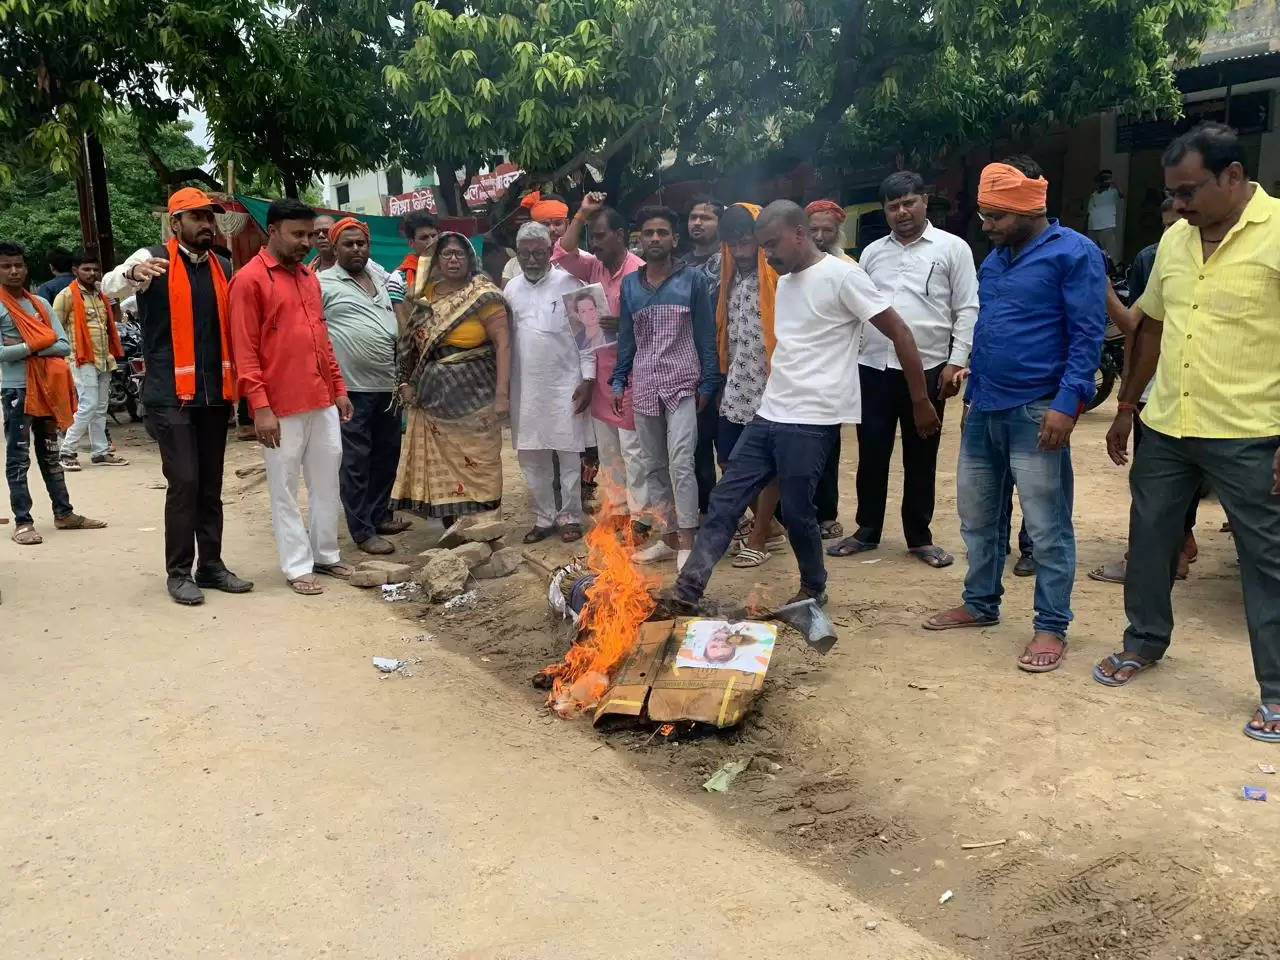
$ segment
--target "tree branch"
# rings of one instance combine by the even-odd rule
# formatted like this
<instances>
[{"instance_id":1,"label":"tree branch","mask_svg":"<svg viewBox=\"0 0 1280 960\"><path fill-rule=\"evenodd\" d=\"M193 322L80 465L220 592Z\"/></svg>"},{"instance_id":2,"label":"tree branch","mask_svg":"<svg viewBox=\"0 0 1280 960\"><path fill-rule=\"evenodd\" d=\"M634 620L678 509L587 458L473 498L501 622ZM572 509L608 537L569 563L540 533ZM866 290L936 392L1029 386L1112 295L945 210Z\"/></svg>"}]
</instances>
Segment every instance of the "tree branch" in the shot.
<instances>
[{"instance_id":1,"label":"tree branch","mask_svg":"<svg viewBox=\"0 0 1280 960\"><path fill-rule=\"evenodd\" d=\"M162 187L167 190L175 184L193 180L201 182L217 192L224 192L224 186L213 175L198 167L193 167L171 170L157 152L144 134L140 132L137 141L149 164L153 169Z\"/></svg>"}]
</instances>

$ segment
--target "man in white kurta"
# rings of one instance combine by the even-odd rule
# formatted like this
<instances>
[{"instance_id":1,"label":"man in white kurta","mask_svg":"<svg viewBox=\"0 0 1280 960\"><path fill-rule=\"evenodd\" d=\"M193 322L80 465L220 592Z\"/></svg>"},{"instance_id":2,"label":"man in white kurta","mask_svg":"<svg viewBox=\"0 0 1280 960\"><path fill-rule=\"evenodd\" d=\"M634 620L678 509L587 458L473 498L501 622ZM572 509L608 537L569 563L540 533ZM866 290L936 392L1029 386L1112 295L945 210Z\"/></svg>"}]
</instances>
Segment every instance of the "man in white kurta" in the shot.
<instances>
[{"instance_id":1,"label":"man in white kurta","mask_svg":"<svg viewBox=\"0 0 1280 960\"><path fill-rule=\"evenodd\" d=\"M511 389L511 430L518 461L529 485L534 524L524 542L543 540L559 525L563 540L576 540L581 534L582 513L580 456L588 442L585 416L596 368L592 350L579 351L561 297L581 287L580 281L550 262L552 243L547 229L539 223L524 224L517 236L517 256L522 272L503 288L509 306L513 339ZM559 462L560 508L557 512L554 484L555 460Z\"/></svg>"}]
</instances>

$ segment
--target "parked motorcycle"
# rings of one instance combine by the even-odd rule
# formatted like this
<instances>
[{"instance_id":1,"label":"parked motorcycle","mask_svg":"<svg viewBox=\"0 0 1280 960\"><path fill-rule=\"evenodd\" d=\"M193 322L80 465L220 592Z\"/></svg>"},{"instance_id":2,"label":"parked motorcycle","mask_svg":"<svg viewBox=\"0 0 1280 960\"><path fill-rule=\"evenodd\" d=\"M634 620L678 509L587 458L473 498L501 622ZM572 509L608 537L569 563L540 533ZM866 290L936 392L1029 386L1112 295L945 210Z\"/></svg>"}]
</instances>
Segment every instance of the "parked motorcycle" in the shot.
<instances>
[{"instance_id":1,"label":"parked motorcycle","mask_svg":"<svg viewBox=\"0 0 1280 960\"><path fill-rule=\"evenodd\" d=\"M1124 365L1124 335L1116 324L1108 319L1098 367L1095 376L1095 394L1086 406L1086 410L1092 410L1107 400L1121 376ZM1130 298L1126 274L1106 257L1111 282L1121 302L1128 306Z\"/></svg>"},{"instance_id":2,"label":"parked motorcycle","mask_svg":"<svg viewBox=\"0 0 1280 960\"><path fill-rule=\"evenodd\" d=\"M140 326L132 320L122 318L117 327L124 355L112 373L109 390L109 412L116 421L115 414L125 410L133 422L142 419L141 388L145 365L142 353L142 335Z\"/></svg>"}]
</instances>

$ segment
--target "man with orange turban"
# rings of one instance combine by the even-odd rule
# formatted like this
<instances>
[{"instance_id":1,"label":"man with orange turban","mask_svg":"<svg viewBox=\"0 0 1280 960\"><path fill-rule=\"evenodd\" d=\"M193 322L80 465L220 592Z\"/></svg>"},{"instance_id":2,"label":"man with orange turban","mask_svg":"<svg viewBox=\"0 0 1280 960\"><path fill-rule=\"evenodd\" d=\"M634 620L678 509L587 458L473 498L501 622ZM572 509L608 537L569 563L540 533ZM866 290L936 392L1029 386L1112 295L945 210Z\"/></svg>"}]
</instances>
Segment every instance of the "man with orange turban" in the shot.
<instances>
[{"instance_id":1,"label":"man with orange turban","mask_svg":"<svg viewBox=\"0 0 1280 960\"><path fill-rule=\"evenodd\" d=\"M1037 163L1025 156L985 167L980 178L978 204L984 232L996 245L979 269L979 315L974 331L967 396L970 410L962 435L957 475L957 505L969 563L961 605L935 614L923 626L933 630L989 626L999 622L1006 537L1005 485L1011 476L1037 557L1034 634L1016 665L1027 672L1056 670L1066 653L1071 594L1076 572L1076 549L1071 516L1074 488L1069 439L1079 414L1092 396L1106 322L1106 277L1102 253L1091 240L1047 217L1047 184ZM957 374L947 392L953 394L961 377Z\"/></svg>"},{"instance_id":2,"label":"man with orange turban","mask_svg":"<svg viewBox=\"0 0 1280 960\"><path fill-rule=\"evenodd\" d=\"M848 255L841 246L840 237L842 226L846 219L846 212L839 204L827 199L819 199L808 204L805 208L810 230L816 245L824 252L853 263L853 258Z\"/></svg>"},{"instance_id":3,"label":"man with orange turban","mask_svg":"<svg viewBox=\"0 0 1280 960\"><path fill-rule=\"evenodd\" d=\"M558 193L543 194L538 191L534 191L521 198L520 207L527 212L530 220L545 225L550 233L553 246L553 259L557 259L561 249L560 241L568 229L569 219L569 210L567 202ZM505 288L506 284L522 273L518 260L513 255L503 269L501 286Z\"/></svg>"}]
</instances>

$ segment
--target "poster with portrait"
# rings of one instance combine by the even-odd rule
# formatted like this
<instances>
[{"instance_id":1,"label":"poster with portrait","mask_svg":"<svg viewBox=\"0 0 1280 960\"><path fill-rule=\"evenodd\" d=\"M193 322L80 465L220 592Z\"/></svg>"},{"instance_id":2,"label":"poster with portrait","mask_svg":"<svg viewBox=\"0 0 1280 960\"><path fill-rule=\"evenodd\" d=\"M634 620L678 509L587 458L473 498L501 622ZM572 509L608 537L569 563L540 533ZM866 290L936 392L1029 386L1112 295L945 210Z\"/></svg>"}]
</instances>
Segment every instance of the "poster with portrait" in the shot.
<instances>
[{"instance_id":1,"label":"poster with portrait","mask_svg":"<svg viewBox=\"0 0 1280 960\"><path fill-rule=\"evenodd\" d=\"M589 284L563 295L561 299L579 350L594 350L616 343L617 337L616 330L605 330L600 319L610 314L603 287L599 284Z\"/></svg>"},{"instance_id":2,"label":"poster with portrait","mask_svg":"<svg viewBox=\"0 0 1280 960\"><path fill-rule=\"evenodd\" d=\"M752 621L734 621L694 619L687 623L685 634L675 661L675 667L714 668L764 674L768 669L777 635L777 628L775 624Z\"/></svg>"}]
</instances>

